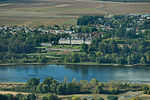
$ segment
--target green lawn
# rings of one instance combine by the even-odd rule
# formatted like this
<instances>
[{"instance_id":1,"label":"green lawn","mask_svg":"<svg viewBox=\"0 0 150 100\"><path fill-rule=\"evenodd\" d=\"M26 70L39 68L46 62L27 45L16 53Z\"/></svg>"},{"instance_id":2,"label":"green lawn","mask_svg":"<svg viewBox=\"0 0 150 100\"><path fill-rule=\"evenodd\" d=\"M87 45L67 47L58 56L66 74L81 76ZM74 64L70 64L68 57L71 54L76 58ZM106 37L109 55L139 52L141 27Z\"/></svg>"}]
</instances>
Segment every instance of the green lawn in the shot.
<instances>
[{"instance_id":1,"label":"green lawn","mask_svg":"<svg viewBox=\"0 0 150 100\"><path fill-rule=\"evenodd\" d=\"M49 47L35 47L38 49L44 49Z\"/></svg>"},{"instance_id":2,"label":"green lawn","mask_svg":"<svg viewBox=\"0 0 150 100\"><path fill-rule=\"evenodd\" d=\"M65 20L64 25L76 25L77 21L77 19L71 19L66 21Z\"/></svg>"},{"instance_id":3,"label":"green lawn","mask_svg":"<svg viewBox=\"0 0 150 100\"><path fill-rule=\"evenodd\" d=\"M51 58L60 59L64 57L60 57L50 56L46 56L46 58Z\"/></svg>"},{"instance_id":4,"label":"green lawn","mask_svg":"<svg viewBox=\"0 0 150 100\"><path fill-rule=\"evenodd\" d=\"M38 56L43 55L47 55L49 53L29 53L31 54L27 54L27 56Z\"/></svg>"},{"instance_id":5,"label":"green lawn","mask_svg":"<svg viewBox=\"0 0 150 100\"><path fill-rule=\"evenodd\" d=\"M64 49L81 49L81 46L79 45L55 45L50 48L54 48L59 49L57 48L61 49L59 48Z\"/></svg>"}]
</instances>

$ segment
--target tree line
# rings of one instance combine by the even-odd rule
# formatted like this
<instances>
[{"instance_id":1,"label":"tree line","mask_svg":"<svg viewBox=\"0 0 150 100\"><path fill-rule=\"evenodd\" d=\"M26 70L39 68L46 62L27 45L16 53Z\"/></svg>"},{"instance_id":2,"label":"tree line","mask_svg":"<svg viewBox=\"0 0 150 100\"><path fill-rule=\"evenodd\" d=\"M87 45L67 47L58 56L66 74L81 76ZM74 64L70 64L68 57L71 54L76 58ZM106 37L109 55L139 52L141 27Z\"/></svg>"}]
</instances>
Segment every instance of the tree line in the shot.
<instances>
[{"instance_id":1,"label":"tree line","mask_svg":"<svg viewBox=\"0 0 150 100\"><path fill-rule=\"evenodd\" d=\"M73 78L72 82L68 82L65 78L63 82L59 82L51 77L49 77L44 80L45 81L40 82L40 79L36 78L31 78L30 81L29 79L25 85L13 88L9 88L5 89L2 90L17 91L24 92L41 93L51 93L63 95L78 94L111 94L118 94L130 91L138 91L142 90L142 86L144 85L137 83L125 82L117 81L107 82L109 83L101 82L97 81L99 80L93 79L89 82L84 80L82 80L79 82L74 79Z\"/></svg>"},{"instance_id":2,"label":"tree line","mask_svg":"<svg viewBox=\"0 0 150 100\"><path fill-rule=\"evenodd\" d=\"M10 94L6 94L4 95L0 94L0 100L39 100L39 97L34 94L22 95L24 94L18 94L14 95ZM52 94L47 94L47 95L42 97L40 100L63 100L57 96L58 95ZM88 100L88 98L86 97L82 98L78 96L74 96L70 98L68 97L69 98L65 100ZM118 100L118 97L116 96L108 95L107 98L107 100ZM104 98L100 97L91 97L92 99L90 100L104 100Z\"/></svg>"}]
</instances>

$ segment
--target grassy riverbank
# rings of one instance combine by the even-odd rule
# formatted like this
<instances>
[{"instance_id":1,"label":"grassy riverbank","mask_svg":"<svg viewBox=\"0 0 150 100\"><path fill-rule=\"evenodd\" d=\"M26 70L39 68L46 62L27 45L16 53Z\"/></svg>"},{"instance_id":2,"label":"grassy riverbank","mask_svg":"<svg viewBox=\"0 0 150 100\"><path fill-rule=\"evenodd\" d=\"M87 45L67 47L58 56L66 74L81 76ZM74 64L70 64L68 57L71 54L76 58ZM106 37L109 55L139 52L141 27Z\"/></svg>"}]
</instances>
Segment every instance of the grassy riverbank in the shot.
<instances>
[{"instance_id":1,"label":"grassy riverbank","mask_svg":"<svg viewBox=\"0 0 150 100\"><path fill-rule=\"evenodd\" d=\"M48 65L52 64L61 65L77 65L81 66L79 65L84 66L108 66L106 67L111 66L122 66L126 67L139 66L150 66L149 64L117 64L107 63L109 64L101 63L88 62L74 63L61 63L57 62L59 63L8 63L0 64L0 66L9 66L22 65Z\"/></svg>"},{"instance_id":2,"label":"grassy riverbank","mask_svg":"<svg viewBox=\"0 0 150 100\"><path fill-rule=\"evenodd\" d=\"M133 90L126 92L125 93L113 94L100 94L102 93L98 94L97 93L93 94L77 94L63 95L57 94L57 96L63 100L68 100L68 98L77 97L77 96L81 98L92 98L101 97L105 99L103 100L107 100L107 96L111 95L119 97L118 98L118 100L136 100L133 98L140 98L140 100L142 99L143 100L148 100L150 99L150 95L144 94L143 91L131 91ZM5 90L5 91L2 89L7 88L14 88L20 86L18 87L25 86L26 83L20 82L0 82L0 94L14 94L12 95L20 94L27 95L32 94L32 92L21 92L15 91ZM34 93L36 95L37 99L38 100L42 100L43 97L48 95L50 93ZM89 84L91 84L90 82Z\"/></svg>"},{"instance_id":3,"label":"grassy riverbank","mask_svg":"<svg viewBox=\"0 0 150 100\"><path fill-rule=\"evenodd\" d=\"M114 95L119 97L117 98L120 100L129 100L133 98L134 97L139 97L143 100L150 99L150 96L148 95L143 94L142 91L137 91L139 92L129 92L118 95ZM59 95L57 96L63 100L66 100L67 98L71 98L75 96L77 96L81 98L85 98L96 97L101 97L105 99L106 100L107 100L107 96L109 95L106 94L76 94L72 95ZM0 94L14 94L12 95L20 94L20 93L24 95L27 95L31 93L20 92L10 91L0 91ZM37 96L38 100L41 100L43 96L46 96L48 94L34 94Z\"/></svg>"}]
</instances>

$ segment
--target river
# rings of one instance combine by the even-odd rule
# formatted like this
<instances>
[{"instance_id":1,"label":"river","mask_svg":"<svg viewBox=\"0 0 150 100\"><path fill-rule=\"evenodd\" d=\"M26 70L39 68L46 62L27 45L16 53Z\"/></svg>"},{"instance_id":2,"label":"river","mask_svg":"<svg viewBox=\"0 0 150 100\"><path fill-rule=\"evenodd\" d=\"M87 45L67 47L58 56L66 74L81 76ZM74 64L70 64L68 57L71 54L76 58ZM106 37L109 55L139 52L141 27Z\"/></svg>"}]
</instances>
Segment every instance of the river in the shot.
<instances>
[{"instance_id":1,"label":"river","mask_svg":"<svg viewBox=\"0 0 150 100\"><path fill-rule=\"evenodd\" d=\"M86 65L82 66L78 65L17 65L15 66L0 66L0 82L26 82L28 79L33 78L40 78L41 82L42 81L49 76L51 76L57 80L59 81L63 81L65 76L65 79L66 77L68 81L72 81L72 79L76 78L77 81L84 80L90 81L93 78L95 78L101 82L108 82L114 80L125 80L135 82L139 82L150 83L150 66L135 66L131 67L119 66L115 67L111 66L90 66Z\"/></svg>"}]
</instances>

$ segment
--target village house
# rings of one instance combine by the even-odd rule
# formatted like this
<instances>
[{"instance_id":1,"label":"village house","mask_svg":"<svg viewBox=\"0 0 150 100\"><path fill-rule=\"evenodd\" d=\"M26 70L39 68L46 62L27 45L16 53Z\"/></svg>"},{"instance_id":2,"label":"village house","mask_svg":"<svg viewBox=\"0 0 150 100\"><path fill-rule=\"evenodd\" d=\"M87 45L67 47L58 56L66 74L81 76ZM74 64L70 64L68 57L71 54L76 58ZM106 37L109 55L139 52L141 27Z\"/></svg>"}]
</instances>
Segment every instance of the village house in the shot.
<instances>
[{"instance_id":1,"label":"village house","mask_svg":"<svg viewBox=\"0 0 150 100\"><path fill-rule=\"evenodd\" d=\"M64 34L62 33L68 34L72 34L73 32L74 31L66 30L51 30L50 32L54 34Z\"/></svg>"}]
</instances>

